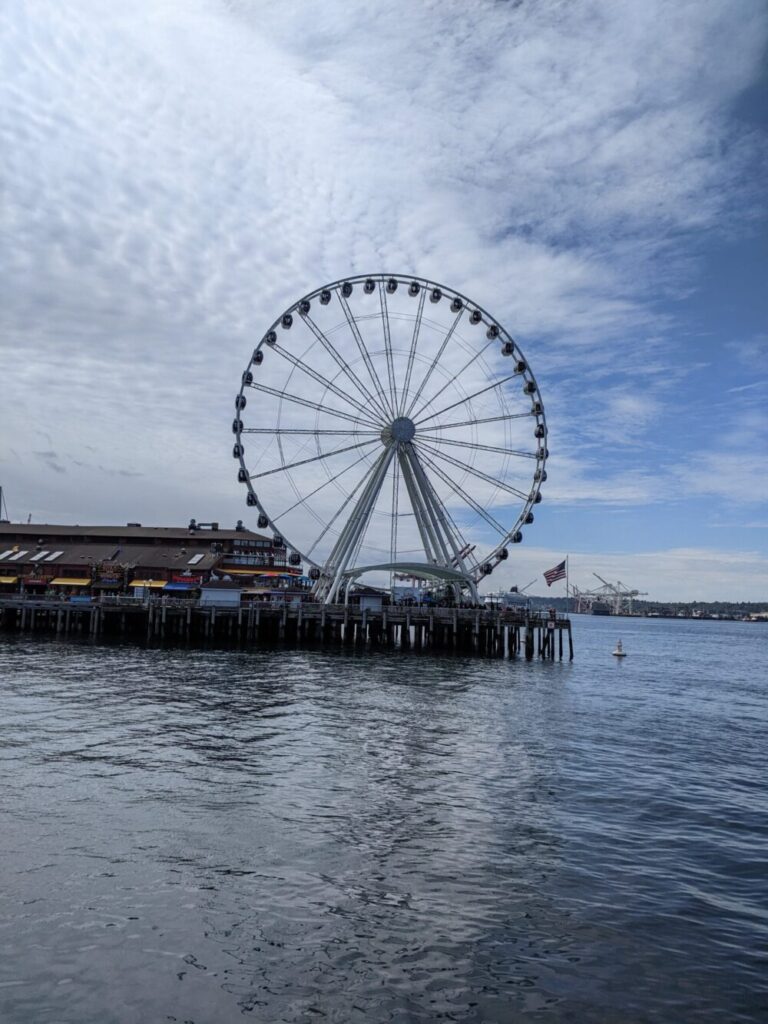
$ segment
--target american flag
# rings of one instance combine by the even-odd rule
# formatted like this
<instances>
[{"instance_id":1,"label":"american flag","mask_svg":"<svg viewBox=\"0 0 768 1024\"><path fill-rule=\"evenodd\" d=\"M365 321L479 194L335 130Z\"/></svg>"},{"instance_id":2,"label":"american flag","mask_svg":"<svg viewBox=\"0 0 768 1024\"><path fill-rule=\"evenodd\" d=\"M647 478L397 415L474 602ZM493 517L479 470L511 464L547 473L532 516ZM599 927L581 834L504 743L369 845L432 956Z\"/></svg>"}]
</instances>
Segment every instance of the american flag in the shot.
<instances>
[{"instance_id":1,"label":"american flag","mask_svg":"<svg viewBox=\"0 0 768 1024\"><path fill-rule=\"evenodd\" d=\"M558 580L562 579L566 577L566 561L564 560L554 567L544 572L543 575L547 583L548 587Z\"/></svg>"}]
</instances>

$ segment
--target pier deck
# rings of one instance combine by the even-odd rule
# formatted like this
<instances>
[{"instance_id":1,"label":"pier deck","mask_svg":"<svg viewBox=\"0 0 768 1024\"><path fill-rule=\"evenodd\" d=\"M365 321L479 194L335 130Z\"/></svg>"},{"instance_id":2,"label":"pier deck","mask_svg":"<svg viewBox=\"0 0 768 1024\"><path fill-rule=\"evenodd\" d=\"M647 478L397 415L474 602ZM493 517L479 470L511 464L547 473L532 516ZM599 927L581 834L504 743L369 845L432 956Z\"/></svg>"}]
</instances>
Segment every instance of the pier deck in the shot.
<instances>
[{"instance_id":1,"label":"pier deck","mask_svg":"<svg viewBox=\"0 0 768 1024\"><path fill-rule=\"evenodd\" d=\"M563 658L565 634L569 659L574 659L570 618L524 610L500 610L392 605L376 611L351 605L282 602L254 603L238 607L214 606L166 598L139 600L127 597L105 597L92 601L12 595L0 597L0 629L25 632L42 631L64 636L83 635L141 639L212 640L247 645L283 643L287 646L344 646L395 647L439 653L463 653L490 657Z\"/></svg>"}]
</instances>

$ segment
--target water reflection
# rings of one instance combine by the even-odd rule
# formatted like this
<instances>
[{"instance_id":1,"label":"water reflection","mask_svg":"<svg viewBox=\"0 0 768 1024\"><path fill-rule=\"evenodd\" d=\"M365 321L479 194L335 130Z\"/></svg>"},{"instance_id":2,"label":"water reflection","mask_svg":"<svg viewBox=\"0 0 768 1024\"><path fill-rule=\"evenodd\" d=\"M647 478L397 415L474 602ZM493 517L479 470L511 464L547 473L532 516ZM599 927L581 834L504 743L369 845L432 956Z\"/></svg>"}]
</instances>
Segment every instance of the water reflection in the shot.
<instances>
[{"instance_id":1,"label":"water reflection","mask_svg":"<svg viewBox=\"0 0 768 1024\"><path fill-rule=\"evenodd\" d=\"M765 832L754 710L761 705L746 671L734 694L753 714L730 717L713 681L692 693L688 667L672 678L661 678L639 631L620 677L601 661L599 637L574 666L352 653L195 651L63 644L14 638L1 647L6 721L3 857L9 911L0 927L9 1020L236 1020L244 1013L262 1021L328 1019L507 1021L522 1013L534 1020L636 1021L694 1006L700 1020L716 1019L727 999L747 1021L758 975L754 941L766 928L755 908L763 877L756 866ZM730 799L712 785L713 774L729 780Z\"/></svg>"}]
</instances>

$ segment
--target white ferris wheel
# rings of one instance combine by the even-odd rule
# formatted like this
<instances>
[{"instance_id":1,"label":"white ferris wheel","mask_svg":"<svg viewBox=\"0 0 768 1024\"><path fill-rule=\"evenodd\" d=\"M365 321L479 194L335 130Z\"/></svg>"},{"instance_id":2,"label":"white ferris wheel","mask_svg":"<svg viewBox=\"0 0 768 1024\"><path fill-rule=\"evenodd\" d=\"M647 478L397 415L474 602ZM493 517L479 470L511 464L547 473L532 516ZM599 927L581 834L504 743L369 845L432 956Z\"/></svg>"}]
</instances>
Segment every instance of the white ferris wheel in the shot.
<instances>
[{"instance_id":1,"label":"white ferris wheel","mask_svg":"<svg viewBox=\"0 0 768 1024\"><path fill-rule=\"evenodd\" d=\"M517 343L491 315L463 295L433 282L403 274L352 277L324 286L297 301L270 326L250 357L235 403L233 456L240 462L238 478L247 488L247 504L258 509L258 528L273 530L275 545L288 548L291 565L307 564L317 600L339 601L352 581L366 573L431 580L477 599L477 584L508 556L508 545L521 542L523 525L532 523L545 475L547 428L537 382Z\"/></svg>"}]
</instances>

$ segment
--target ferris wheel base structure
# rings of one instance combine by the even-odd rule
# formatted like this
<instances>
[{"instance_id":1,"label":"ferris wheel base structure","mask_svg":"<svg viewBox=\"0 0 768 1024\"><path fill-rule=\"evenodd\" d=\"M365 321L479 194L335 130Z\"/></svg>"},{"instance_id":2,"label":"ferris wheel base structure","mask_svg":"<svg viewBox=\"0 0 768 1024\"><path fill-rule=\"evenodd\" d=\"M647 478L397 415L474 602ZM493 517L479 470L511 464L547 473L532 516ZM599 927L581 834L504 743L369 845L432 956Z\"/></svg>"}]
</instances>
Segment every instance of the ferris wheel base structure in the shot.
<instances>
[{"instance_id":1,"label":"ferris wheel base structure","mask_svg":"<svg viewBox=\"0 0 768 1024\"><path fill-rule=\"evenodd\" d=\"M273 529L275 545L288 548L290 565L306 564L316 601L332 604L347 596L352 582L367 573L388 574L392 585L395 573L433 581L477 601L477 585L508 557L508 545L523 541L522 527L532 524L546 474L547 430L539 387L517 342L487 311L460 293L429 280L401 274L376 274L339 280L307 294L275 320L254 349L235 400L233 457L239 460L238 480L247 486L247 504L258 511L258 529Z\"/></svg>"},{"instance_id":2,"label":"ferris wheel base structure","mask_svg":"<svg viewBox=\"0 0 768 1024\"><path fill-rule=\"evenodd\" d=\"M345 601L350 587L363 575L369 573L392 573L416 579L429 580L452 586L455 591L467 590L473 601L477 601L477 592L475 582L464 573L449 567L413 562L401 562L399 563L386 563L356 567L345 571L342 575L342 583ZM313 595L321 597L325 596L320 588L316 587Z\"/></svg>"}]
</instances>

